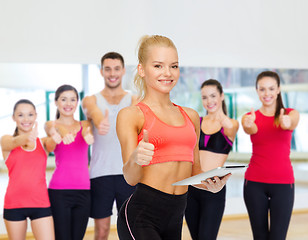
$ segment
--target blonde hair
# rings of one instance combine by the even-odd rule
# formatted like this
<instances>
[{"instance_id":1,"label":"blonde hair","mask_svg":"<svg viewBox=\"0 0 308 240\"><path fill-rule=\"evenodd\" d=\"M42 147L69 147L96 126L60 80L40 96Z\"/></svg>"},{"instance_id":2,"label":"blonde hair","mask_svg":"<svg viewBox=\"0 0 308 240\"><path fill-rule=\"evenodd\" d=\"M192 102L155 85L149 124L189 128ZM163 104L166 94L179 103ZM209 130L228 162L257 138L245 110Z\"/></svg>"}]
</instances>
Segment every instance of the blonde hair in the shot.
<instances>
[{"instance_id":1,"label":"blonde hair","mask_svg":"<svg viewBox=\"0 0 308 240\"><path fill-rule=\"evenodd\" d=\"M138 49L138 63L143 65L147 62L150 47L156 46L165 47L171 47L177 50L172 40L164 36L156 35L145 35L139 40ZM138 70L135 76L134 81L134 82L136 89L137 89L139 98L142 99L145 97L146 91L146 86L143 78L139 75Z\"/></svg>"}]
</instances>

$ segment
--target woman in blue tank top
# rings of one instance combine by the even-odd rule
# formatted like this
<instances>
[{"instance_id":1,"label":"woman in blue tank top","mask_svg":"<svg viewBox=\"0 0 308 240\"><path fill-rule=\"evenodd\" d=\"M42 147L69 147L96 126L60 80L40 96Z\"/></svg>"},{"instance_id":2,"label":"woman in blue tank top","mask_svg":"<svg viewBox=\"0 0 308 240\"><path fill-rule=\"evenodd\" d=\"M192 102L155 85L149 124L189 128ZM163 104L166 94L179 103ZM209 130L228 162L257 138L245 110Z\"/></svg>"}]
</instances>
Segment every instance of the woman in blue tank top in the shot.
<instances>
[{"instance_id":1,"label":"woman in blue tank top","mask_svg":"<svg viewBox=\"0 0 308 240\"><path fill-rule=\"evenodd\" d=\"M209 79L201 85L202 104L207 111L207 115L200 118L200 137L199 141L200 161L201 167L203 171L208 171L223 166L232 147L233 142L239 126L238 121L228 117L225 103L223 90L221 85L217 80ZM191 236L193 240L216 240L225 206L225 200L226 190L225 186L219 193L214 193L206 191L190 186L188 192L187 207L185 213L186 220Z\"/></svg>"}]
</instances>

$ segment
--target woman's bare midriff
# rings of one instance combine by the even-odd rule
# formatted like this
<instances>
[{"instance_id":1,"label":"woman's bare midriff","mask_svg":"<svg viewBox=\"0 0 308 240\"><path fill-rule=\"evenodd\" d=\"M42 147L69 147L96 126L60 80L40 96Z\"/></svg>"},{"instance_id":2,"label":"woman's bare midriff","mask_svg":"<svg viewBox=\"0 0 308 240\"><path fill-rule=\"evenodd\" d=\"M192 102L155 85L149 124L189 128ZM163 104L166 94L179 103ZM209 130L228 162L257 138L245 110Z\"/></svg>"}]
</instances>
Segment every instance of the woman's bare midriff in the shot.
<instances>
[{"instance_id":1,"label":"woman's bare midriff","mask_svg":"<svg viewBox=\"0 0 308 240\"><path fill-rule=\"evenodd\" d=\"M159 163L143 167L144 175L141 181L141 183L145 184L151 187L166 193L176 195L180 195L186 193L188 189L188 186L172 186L172 184L178 181L182 180L186 178L191 177L192 171L192 162L175 161L172 162Z\"/></svg>"},{"instance_id":2,"label":"woman's bare midriff","mask_svg":"<svg viewBox=\"0 0 308 240\"><path fill-rule=\"evenodd\" d=\"M201 150L200 152L199 150L200 162L202 171L207 171L223 166L228 156L227 154L223 154L215 153L207 151Z\"/></svg>"}]
</instances>

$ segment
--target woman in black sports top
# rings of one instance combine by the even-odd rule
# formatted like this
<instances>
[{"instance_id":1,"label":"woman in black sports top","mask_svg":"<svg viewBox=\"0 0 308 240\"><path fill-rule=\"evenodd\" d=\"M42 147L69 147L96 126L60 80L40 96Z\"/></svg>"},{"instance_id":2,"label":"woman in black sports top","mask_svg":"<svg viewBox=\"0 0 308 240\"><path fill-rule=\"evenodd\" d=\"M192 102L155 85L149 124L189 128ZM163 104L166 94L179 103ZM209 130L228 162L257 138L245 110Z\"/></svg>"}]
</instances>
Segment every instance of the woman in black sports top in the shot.
<instances>
[{"instance_id":1,"label":"woman in black sports top","mask_svg":"<svg viewBox=\"0 0 308 240\"><path fill-rule=\"evenodd\" d=\"M232 144L235 138L239 125L238 121L228 117L225 103L223 90L221 84L216 80L211 79L204 82L201 86L202 103L207 112L206 116L200 118L200 134L199 147L201 167L203 171L208 171L215 168L223 166L228 156L228 154L232 148ZM201 239L212 240L216 239L223 214L225 205L225 199L226 191L225 186L219 193L213 193L189 186L187 205L185 216L190 233L193 240Z\"/></svg>"}]
</instances>

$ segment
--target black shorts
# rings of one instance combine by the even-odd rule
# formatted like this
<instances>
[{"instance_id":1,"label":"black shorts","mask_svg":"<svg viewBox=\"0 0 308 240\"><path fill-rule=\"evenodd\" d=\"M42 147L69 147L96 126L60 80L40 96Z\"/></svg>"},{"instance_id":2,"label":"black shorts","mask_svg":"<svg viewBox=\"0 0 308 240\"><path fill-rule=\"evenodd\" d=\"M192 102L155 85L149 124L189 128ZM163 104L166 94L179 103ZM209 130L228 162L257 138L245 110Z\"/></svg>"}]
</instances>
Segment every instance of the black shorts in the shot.
<instances>
[{"instance_id":1,"label":"black shorts","mask_svg":"<svg viewBox=\"0 0 308 240\"><path fill-rule=\"evenodd\" d=\"M10 221L22 221L27 219L28 217L31 220L39 219L40 218L52 216L51 208L49 207L45 208L22 208L8 209L4 209L3 216L4 219Z\"/></svg>"},{"instance_id":2,"label":"black shorts","mask_svg":"<svg viewBox=\"0 0 308 240\"><path fill-rule=\"evenodd\" d=\"M104 176L91 179L91 217L95 219L105 218L112 215L112 210L114 201L116 201L117 210L119 211L122 205L125 201L134 191L135 187L129 185L125 180L123 175L110 175L108 176Z\"/></svg>"}]
</instances>

